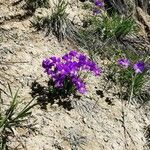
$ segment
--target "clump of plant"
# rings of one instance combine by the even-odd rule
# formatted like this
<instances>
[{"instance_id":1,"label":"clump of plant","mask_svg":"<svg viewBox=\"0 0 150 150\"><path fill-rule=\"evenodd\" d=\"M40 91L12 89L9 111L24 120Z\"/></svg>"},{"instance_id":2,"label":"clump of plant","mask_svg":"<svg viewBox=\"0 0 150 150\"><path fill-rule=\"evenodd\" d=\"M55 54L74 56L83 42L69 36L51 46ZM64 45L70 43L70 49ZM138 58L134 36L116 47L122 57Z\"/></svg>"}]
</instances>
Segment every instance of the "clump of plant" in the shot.
<instances>
[{"instance_id":1,"label":"clump of plant","mask_svg":"<svg viewBox=\"0 0 150 150\"><path fill-rule=\"evenodd\" d=\"M49 76L52 81L52 90L58 94L60 93L65 94L73 94L77 91L83 94L84 93L86 92L86 84L84 80L88 73L91 72L96 76L100 75L101 71L101 69L92 61L83 54L78 52L74 50L73 50L61 57L51 57L47 59L43 60L42 66L44 69L45 73Z\"/></svg>"},{"instance_id":2,"label":"clump of plant","mask_svg":"<svg viewBox=\"0 0 150 150\"><path fill-rule=\"evenodd\" d=\"M43 7L48 8L49 6L49 0L26 0L26 9L30 9L29 10L34 12L37 8L42 8Z\"/></svg>"},{"instance_id":3,"label":"clump of plant","mask_svg":"<svg viewBox=\"0 0 150 150\"><path fill-rule=\"evenodd\" d=\"M135 21L131 18L133 17L126 17L120 16L116 14L115 14L110 17L108 16L104 16L103 14L102 19L102 21L101 22L97 22L100 20L94 20L94 24L96 25L96 29L101 35L102 40L104 41L108 39L114 38L118 39L127 35L128 34L133 32L134 30L135 32Z\"/></svg>"},{"instance_id":4,"label":"clump of plant","mask_svg":"<svg viewBox=\"0 0 150 150\"><path fill-rule=\"evenodd\" d=\"M109 39L118 39L127 35L130 33L134 32L136 30L136 26L135 21L131 18L133 17L126 17L120 16L116 14L115 14L111 16L112 17L105 15L101 15L101 17L97 15L93 16L89 19L90 24L92 24L88 27L88 31L87 29L83 32L93 32L93 39L95 34L99 40L100 40L104 42Z\"/></svg>"},{"instance_id":5,"label":"clump of plant","mask_svg":"<svg viewBox=\"0 0 150 150\"><path fill-rule=\"evenodd\" d=\"M93 48L97 53L102 54L106 54L109 58L110 54L110 50L112 50L111 53L113 53L113 49L112 47L124 48L125 49L127 48L131 50L137 51L137 50L140 46L141 48L146 50L145 46L138 45L141 44L137 42L138 40L138 36L136 35L138 30L138 24L136 24L136 19L131 11L127 10L130 12L128 13L119 13L120 11L123 12L126 10L126 6L130 5L133 1L132 0L126 1L128 2L115 0L113 1L107 1L95 0L95 7L97 1L97 5L103 6L104 7L99 7L93 10L95 12L94 15L89 17L87 16L85 20L87 22L89 22L86 28L86 29L81 30L81 36L80 45L83 46L87 49L93 51ZM108 6L109 5L109 10L111 6L113 7L117 7L117 9L119 5L119 8L124 7L124 9L122 9L118 12L116 9L108 11ZM88 41L92 40L94 44L92 44ZM98 47L102 47L99 50ZM103 5L100 3L104 3Z\"/></svg>"},{"instance_id":6,"label":"clump of plant","mask_svg":"<svg viewBox=\"0 0 150 150\"><path fill-rule=\"evenodd\" d=\"M18 107L20 107L19 103L17 99L18 95L18 89L17 91L14 96L11 90L9 85L9 87L10 91L12 100L10 104L10 106L6 111L2 111L0 108L1 113L0 111L0 148L1 150L5 150L8 149L7 143L8 141L8 137L9 135L13 135L13 128L16 127L21 126L21 125L27 118L31 113L31 109L37 104L30 104L34 101L33 100L29 102L26 106L21 109L18 109Z\"/></svg>"},{"instance_id":7,"label":"clump of plant","mask_svg":"<svg viewBox=\"0 0 150 150\"><path fill-rule=\"evenodd\" d=\"M149 64L146 62L149 60L144 59L140 59L136 56L133 57L131 53L129 54L132 56L127 57L127 55L123 55L122 54L122 58L119 58L117 61L117 66L116 63L115 63L110 66L112 73L111 75L114 80L115 81L117 82L120 88L120 93L123 99L125 99L129 101L130 103L133 99L134 98L140 96L143 91L143 86L147 81L146 77L147 78L149 70ZM119 57L121 56L121 55L116 56Z\"/></svg>"},{"instance_id":8,"label":"clump of plant","mask_svg":"<svg viewBox=\"0 0 150 150\"><path fill-rule=\"evenodd\" d=\"M119 59L118 62L118 64L122 67L124 68L119 69L119 80L122 87L125 86L127 87L127 93L125 94L129 94L129 102L131 102L134 95L135 96L139 94L143 84L144 84L144 75L146 74L147 70L145 66L145 63L142 61L138 61L134 64L129 65L130 63L131 62L127 59Z\"/></svg>"},{"instance_id":9,"label":"clump of plant","mask_svg":"<svg viewBox=\"0 0 150 150\"><path fill-rule=\"evenodd\" d=\"M35 26L39 31L39 29L43 29L46 30L47 33L45 34L49 35L50 31L51 32L57 37L59 41L61 41L66 37L67 33L67 29L69 25L70 21L67 17L69 15L66 13L66 9L68 5L68 3L64 0L59 0L57 4L55 4L53 11L52 9L52 14L42 18L36 18L34 22L33 21L33 26Z\"/></svg>"},{"instance_id":10,"label":"clump of plant","mask_svg":"<svg viewBox=\"0 0 150 150\"><path fill-rule=\"evenodd\" d=\"M136 24L132 16L125 17L127 16L121 16L116 13L114 13L110 16L109 17L105 11L103 3L99 1L95 1L95 6L93 10L93 15L87 16L85 20L84 21L84 28L80 28L75 37L74 40L82 47L89 50L89 52L101 54L104 50L106 54L106 49L108 45L110 46L116 44L114 45L118 45L118 42L121 46L122 37L123 38L128 35L133 33L136 32L137 28Z\"/></svg>"}]
</instances>

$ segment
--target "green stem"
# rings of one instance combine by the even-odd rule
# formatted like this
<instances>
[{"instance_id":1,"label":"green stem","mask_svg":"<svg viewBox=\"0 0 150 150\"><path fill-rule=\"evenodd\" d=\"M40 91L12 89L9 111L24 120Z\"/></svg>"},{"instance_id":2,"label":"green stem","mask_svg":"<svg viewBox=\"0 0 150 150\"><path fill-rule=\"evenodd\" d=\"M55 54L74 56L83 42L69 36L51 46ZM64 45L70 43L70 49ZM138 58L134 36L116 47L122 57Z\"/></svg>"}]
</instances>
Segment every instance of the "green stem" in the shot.
<instances>
[{"instance_id":1,"label":"green stem","mask_svg":"<svg viewBox=\"0 0 150 150\"><path fill-rule=\"evenodd\" d=\"M134 92L133 94L135 81L136 77L136 73L134 77L132 77L132 80L131 91L130 95L129 102L130 103L133 97Z\"/></svg>"}]
</instances>

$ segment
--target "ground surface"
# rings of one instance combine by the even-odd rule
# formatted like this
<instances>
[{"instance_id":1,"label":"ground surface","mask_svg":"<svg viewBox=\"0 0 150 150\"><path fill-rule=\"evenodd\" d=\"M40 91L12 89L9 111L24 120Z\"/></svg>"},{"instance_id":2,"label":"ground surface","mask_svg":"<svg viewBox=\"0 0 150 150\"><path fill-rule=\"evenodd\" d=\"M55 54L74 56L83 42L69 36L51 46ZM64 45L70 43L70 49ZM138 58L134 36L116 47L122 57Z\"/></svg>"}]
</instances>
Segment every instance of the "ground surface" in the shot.
<instances>
[{"instance_id":1,"label":"ground surface","mask_svg":"<svg viewBox=\"0 0 150 150\"><path fill-rule=\"evenodd\" d=\"M44 33L35 31L31 26L30 21L33 17L23 20L19 20L11 16L15 16L19 14L23 14L24 12L21 8L20 4L16 6L12 6L12 1L8 1L2 0L0 3L0 20L1 24L0 29L0 59L3 63L0 67L1 68L0 85L1 89L7 90L5 86L7 81L10 83L14 92L19 87L20 89L19 96L23 103L27 103L33 96L37 95L39 97L34 100L39 101L39 105L34 108L32 114L27 123L28 125L33 124L33 126L26 128L19 128L15 129L15 137L10 137L10 149L33 150L110 150L143 150L146 142L144 135L144 127L148 125L150 117L149 113L142 108L138 109L136 105L126 105L119 100L115 95L118 91L112 84L109 90L105 90L106 82L103 78L103 75L97 78L89 76L87 84L88 93L80 97L70 97L71 101L71 105L66 98L66 100L62 102L58 101L51 102L49 103L45 102L46 96L39 88L46 87L48 79L46 75L43 72L41 65L43 58L55 55L60 56L71 49L75 48L73 44L66 41L60 44L53 35L46 37ZM98 58L97 59L98 64L104 68L105 61ZM5 96L2 92L3 99Z\"/></svg>"}]
</instances>

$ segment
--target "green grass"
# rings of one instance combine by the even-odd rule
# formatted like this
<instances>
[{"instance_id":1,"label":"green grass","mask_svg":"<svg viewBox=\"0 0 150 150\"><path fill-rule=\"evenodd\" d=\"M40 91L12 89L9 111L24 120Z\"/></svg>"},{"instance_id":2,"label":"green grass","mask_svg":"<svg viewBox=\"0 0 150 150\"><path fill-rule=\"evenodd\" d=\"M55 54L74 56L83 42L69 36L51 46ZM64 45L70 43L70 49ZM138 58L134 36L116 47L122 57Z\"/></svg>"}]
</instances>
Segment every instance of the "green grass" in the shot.
<instances>
[{"instance_id":1,"label":"green grass","mask_svg":"<svg viewBox=\"0 0 150 150\"><path fill-rule=\"evenodd\" d=\"M34 27L38 30L46 30L46 35L49 35L51 31L55 36L56 36L59 41L65 40L63 39L65 38L67 34L67 30L69 22L68 15L66 12L66 7L67 9L68 3L64 0L59 0L57 4L56 3L52 11L52 14L42 18L37 18L39 17L35 18L35 19L32 23Z\"/></svg>"},{"instance_id":2,"label":"green grass","mask_svg":"<svg viewBox=\"0 0 150 150\"><path fill-rule=\"evenodd\" d=\"M49 6L49 0L26 0L26 9L28 9L32 11L34 11L38 8L42 8L43 7L48 8Z\"/></svg>"},{"instance_id":3,"label":"green grass","mask_svg":"<svg viewBox=\"0 0 150 150\"><path fill-rule=\"evenodd\" d=\"M86 26L85 28L80 28L78 32L77 31L76 36L74 39L79 45L85 49L90 50L88 51L94 54L100 54L108 52L109 53L110 46L111 47L115 47L113 46L118 45L119 40L124 37L135 32L136 32L137 28L136 24L134 20L131 16L127 17L119 16L119 15L114 13L111 17L103 14L92 16L87 17L85 21L87 25ZM109 47L109 49L106 48Z\"/></svg>"},{"instance_id":4,"label":"green grass","mask_svg":"<svg viewBox=\"0 0 150 150\"><path fill-rule=\"evenodd\" d=\"M10 87L9 85L9 87L11 98L13 100L11 100L9 108L8 107L6 111L3 112L0 108L0 149L2 150L6 150L8 148L7 143L8 136L13 134L13 127L16 127L21 126L21 125L27 118L31 113L31 109L37 104L32 104L33 100L32 100L25 106L24 107L19 105L18 96L18 91L19 91L18 89L14 95L13 95L12 91ZM20 107L23 107L21 110ZM2 108L2 103L1 106Z\"/></svg>"},{"instance_id":5,"label":"green grass","mask_svg":"<svg viewBox=\"0 0 150 150\"><path fill-rule=\"evenodd\" d=\"M96 20L95 24L97 29L95 29L99 32L101 29L102 40L106 40L106 39L114 37L118 39L118 38L123 37L135 30L135 24L134 20L130 17L124 18L126 17L122 17L118 15L114 14L114 15L111 16L113 17L104 16L102 17L102 21Z\"/></svg>"}]
</instances>

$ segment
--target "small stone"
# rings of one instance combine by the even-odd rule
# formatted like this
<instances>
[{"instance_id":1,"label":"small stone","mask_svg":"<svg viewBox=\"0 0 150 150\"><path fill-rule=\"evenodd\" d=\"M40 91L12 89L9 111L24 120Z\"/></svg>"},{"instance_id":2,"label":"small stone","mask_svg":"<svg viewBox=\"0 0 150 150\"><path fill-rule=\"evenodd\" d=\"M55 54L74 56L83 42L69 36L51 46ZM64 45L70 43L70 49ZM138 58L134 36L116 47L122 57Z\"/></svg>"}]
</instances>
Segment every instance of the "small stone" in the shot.
<instances>
[{"instance_id":1,"label":"small stone","mask_svg":"<svg viewBox=\"0 0 150 150\"><path fill-rule=\"evenodd\" d=\"M57 109L58 108L58 104L53 104L52 107L53 108Z\"/></svg>"}]
</instances>

